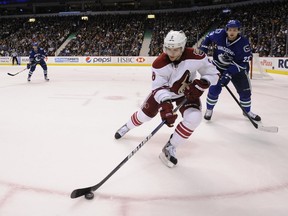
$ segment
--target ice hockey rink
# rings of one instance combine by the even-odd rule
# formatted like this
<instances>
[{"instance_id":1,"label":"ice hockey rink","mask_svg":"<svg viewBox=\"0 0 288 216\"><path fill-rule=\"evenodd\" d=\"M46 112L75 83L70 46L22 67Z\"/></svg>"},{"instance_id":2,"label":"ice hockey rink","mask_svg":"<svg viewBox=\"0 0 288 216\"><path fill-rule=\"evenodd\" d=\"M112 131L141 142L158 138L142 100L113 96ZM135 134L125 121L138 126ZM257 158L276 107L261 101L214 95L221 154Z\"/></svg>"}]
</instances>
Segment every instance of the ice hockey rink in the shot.
<instances>
[{"instance_id":1,"label":"ice hockey rink","mask_svg":"<svg viewBox=\"0 0 288 216\"><path fill-rule=\"evenodd\" d=\"M44 82L42 71L38 66L29 84L27 80L27 70L13 77L6 74L22 70L25 66L0 66L0 97L1 101L0 112L0 216L24 215L29 216L157 216L213 216L288 216L288 129L287 124L288 108L288 75L272 75L274 80L252 80L253 92L252 111L260 115L264 126L279 126L279 133L265 132L255 129L248 119L243 116L242 112L229 93L224 88L210 123L204 120L187 142L177 149L178 165L172 169L163 165L158 156L173 130L164 125L148 142L96 191L93 201L83 198L71 199L70 194L74 189L96 185L103 179L149 135L161 122L159 115L147 123L129 132L126 136L119 140L114 140L114 134L140 106L151 89L151 73L149 67L138 67L48 66L50 82ZM205 109L206 92L202 100ZM229 86L234 93L234 86Z\"/></svg>"}]
</instances>

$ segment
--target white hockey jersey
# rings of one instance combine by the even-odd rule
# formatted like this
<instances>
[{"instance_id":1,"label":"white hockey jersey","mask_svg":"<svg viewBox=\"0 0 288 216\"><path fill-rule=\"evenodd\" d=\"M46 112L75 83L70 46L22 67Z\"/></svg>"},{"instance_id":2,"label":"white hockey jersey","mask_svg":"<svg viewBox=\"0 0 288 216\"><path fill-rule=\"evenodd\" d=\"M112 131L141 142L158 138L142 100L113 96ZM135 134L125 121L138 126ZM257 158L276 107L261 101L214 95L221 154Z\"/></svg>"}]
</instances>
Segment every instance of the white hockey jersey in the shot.
<instances>
[{"instance_id":1,"label":"white hockey jersey","mask_svg":"<svg viewBox=\"0 0 288 216\"><path fill-rule=\"evenodd\" d=\"M192 48L185 48L185 49L180 59L176 62L171 62L167 54L163 53L153 62L152 67L152 90L155 100L159 103L166 100L171 99L175 99L184 96L184 90L190 82L197 78L207 80L211 85L215 85L219 79L218 72L216 68L208 58L205 53L201 53L197 52Z\"/></svg>"}]
</instances>

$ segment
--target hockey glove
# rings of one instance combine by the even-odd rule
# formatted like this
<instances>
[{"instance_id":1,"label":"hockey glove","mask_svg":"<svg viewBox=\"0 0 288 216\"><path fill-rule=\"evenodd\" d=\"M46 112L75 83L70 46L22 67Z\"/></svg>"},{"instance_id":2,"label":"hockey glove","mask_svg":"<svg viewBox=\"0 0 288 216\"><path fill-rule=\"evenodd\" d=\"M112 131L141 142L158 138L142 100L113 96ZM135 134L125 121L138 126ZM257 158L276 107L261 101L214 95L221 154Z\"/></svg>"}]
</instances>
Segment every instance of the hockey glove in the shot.
<instances>
[{"instance_id":1,"label":"hockey glove","mask_svg":"<svg viewBox=\"0 0 288 216\"><path fill-rule=\"evenodd\" d=\"M160 104L159 105L159 109L161 117L164 122L164 120L166 121L165 124L169 127L173 127L174 122L175 124L175 120L176 120L178 115L175 113L173 113L173 106L171 102L172 101L165 101Z\"/></svg>"},{"instance_id":2,"label":"hockey glove","mask_svg":"<svg viewBox=\"0 0 288 216\"><path fill-rule=\"evenodd\" d=\"M225 73L224 71L220 78L220 82L222 86L227 86L230 81L232 77L229 73L225 71Z\"/></svg>"},{"instance_id":3,"label":"hockey glove","mask_svg":"<svg viewBox=\"0 0 288 216\"><path fill-rule=\"evenodd\" d=\"M29 63L27 63L27 69L30 69L31 68L31 64Z\"/></svg>"},{"instance_id":4,"label":"hockey glove","mask_svg":"<svg viewBox=\"0 0 288 216\"><path fill-rule=\"evenodd\" d=\"M187 86L184 91L184 94L188 100L195 100L199 98L203 93L205 90L205 89L209 88L210 84L207 80L201 79L195 79L192 83Z\"/></svg>"}]
</instances>

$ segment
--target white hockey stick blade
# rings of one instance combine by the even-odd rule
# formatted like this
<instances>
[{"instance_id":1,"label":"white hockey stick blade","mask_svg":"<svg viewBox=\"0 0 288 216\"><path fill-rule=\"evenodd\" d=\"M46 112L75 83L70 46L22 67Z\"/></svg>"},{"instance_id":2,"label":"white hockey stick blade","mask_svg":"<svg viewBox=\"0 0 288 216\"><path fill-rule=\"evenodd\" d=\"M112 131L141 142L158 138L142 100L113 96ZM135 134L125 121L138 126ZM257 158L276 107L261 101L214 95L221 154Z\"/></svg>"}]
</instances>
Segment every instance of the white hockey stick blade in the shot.
<instances>
[{"instance_id":1,"label":"white hockey stick blade","mask_svg":"<svg viewBox=\"0 0 288 216\"><path fill-rule=\"evenodd\" d=\"M258 127L257 127L259 130L268 132L277 133L278 131L278 127L274 126L267 126L269 127L266 126L258 125Z\"/></svg>"}]
</instances>

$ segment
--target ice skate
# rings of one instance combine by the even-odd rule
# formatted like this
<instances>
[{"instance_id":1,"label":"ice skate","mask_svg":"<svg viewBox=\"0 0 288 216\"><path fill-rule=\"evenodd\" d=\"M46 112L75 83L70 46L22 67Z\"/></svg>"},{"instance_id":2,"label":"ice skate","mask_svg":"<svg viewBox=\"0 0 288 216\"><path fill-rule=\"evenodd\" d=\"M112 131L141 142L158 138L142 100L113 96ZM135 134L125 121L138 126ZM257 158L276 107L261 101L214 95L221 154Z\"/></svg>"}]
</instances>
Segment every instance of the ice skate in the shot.
<instances>
[{"instance_id":1,"label":"ice skate","mask_svg":"<svg viewBox=\"0 0 288 216\"><path fill-rule=\"evenodd\" d=\"M128 128L126 124L124 125L120 128L118 129L114 136L116 138L114 139L119 139L125 135L130 129Z\"/></svg>"},{"instance_id":2,"label":"ice skate","mask_svg":"<svg viewBox=\"0 0 288 216\"><path fill-rule=\"evenodd\" d=\"M252 120L257 121L261 121L261 117L259 115L252 113L254 112L249 111L247 114L251 117ZM245 113L243 111L243 115L246 117L247 117Z\"/></svg>"},{"instance_id":3,"label":"ice skate","mask_svg":"<svg viewBox=\"0 0 288 216\"><path fill-rule=\"evenodd\" d=\"M27 81L30 82L31 80L31 75L28 75Z\"/></svg>"},{"instance_id":4,"label":"ice skate","mask_svg":"<svg viewBox=\"0 0 288 216\"><path fill-rule=\"evenodd\" d=\"M164 164L170 168L174 167L177 163L178 161L176 157L176 148L170 143L170 139L164 147L163 147L162 151L159 156L159 157Z\"/></svg>"},{"instance_id":5,"label":"ice skate","mask_svg":"<svg viewBox=\"0 0 288 216\"><path fill-rule=\"evenodd\" d=\"M204 116L204 119L209 120L211 119L213 112L213 110L211 109L207 109Z\"/></svg>"},{"instance_id":6,"label":"ice skate","mask_svg":"<svg viewBox=\"0 0 288 216\"><path fill-rule=\"evenodd\" d=\"M45 75L44 78L46 81L49 81L49 79L47 75Z\"/></svg>"}]
</instances>

